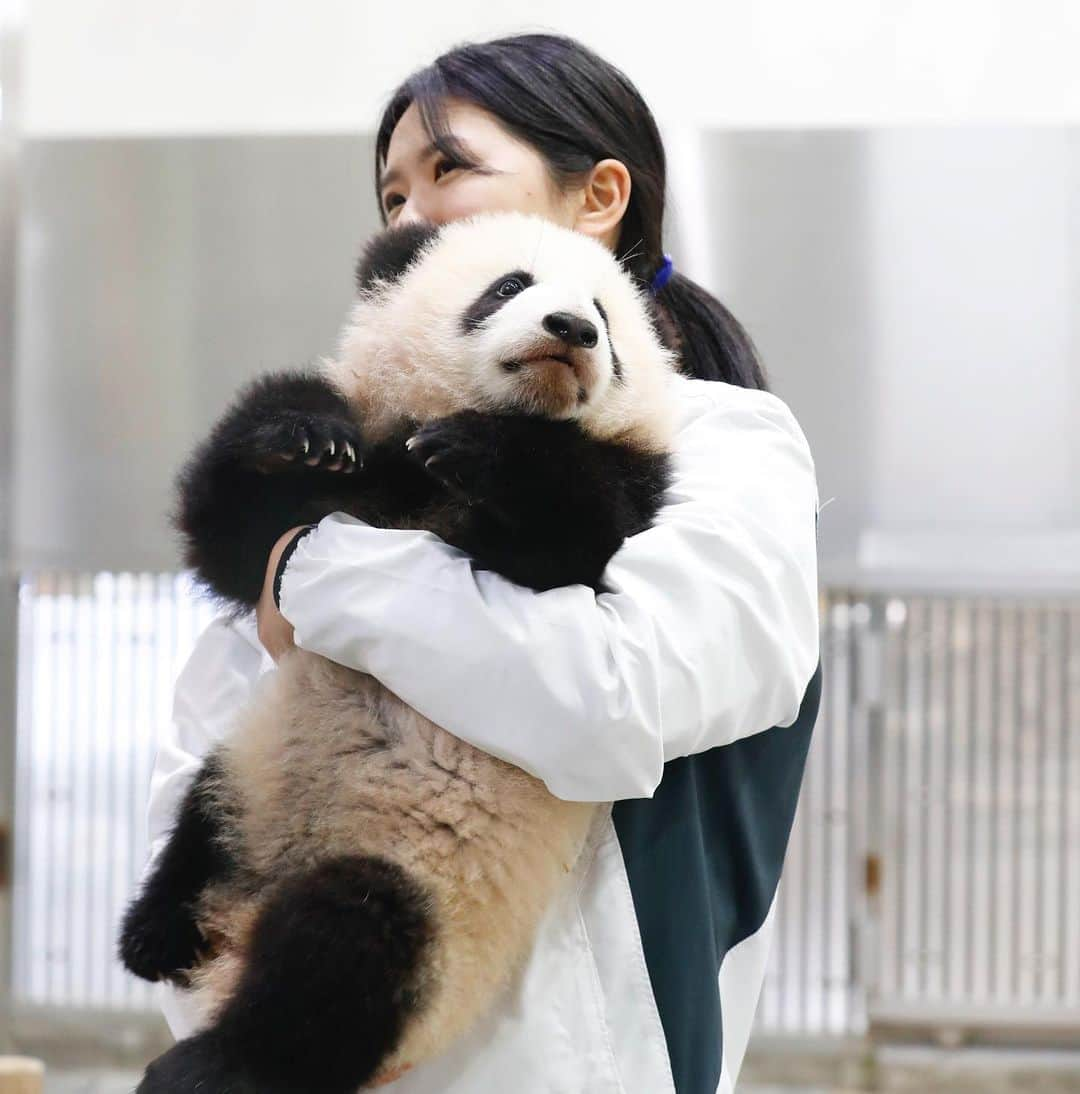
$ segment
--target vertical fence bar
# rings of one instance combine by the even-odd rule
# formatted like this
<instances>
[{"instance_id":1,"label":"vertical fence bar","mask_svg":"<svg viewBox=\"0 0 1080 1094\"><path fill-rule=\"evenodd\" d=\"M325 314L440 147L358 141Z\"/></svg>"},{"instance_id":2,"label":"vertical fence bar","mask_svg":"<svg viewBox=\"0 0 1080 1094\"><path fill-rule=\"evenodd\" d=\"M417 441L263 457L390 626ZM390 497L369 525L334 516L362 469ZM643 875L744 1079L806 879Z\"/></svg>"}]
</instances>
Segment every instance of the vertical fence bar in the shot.
<instances>
[{"instance_id":1,"label":"vertical fence bar","mask_svg":"<svg viewBox=\"0 0 1080 1094\"><path fill-rule=\"evenodd\" d=\"M1080 763L1080 605L1073 605L1069 613L1068 635L1064 657L1068 682L1063 700L1064 713L1062 746L1066 761L1062 766L1062 831L1065 883L1062 890L1063 900L1061 947L1064 955L1064 996L1070 1000L1080 997L1080 933L1074 927L1080 920L1080 789L1077 785L1077 770Z\"/></svg>"},{"instance_id":2,"label":"vertical fence bar","mask_svg":"<svg viewBox=\"0 0 1080 1094\"><path fill-rule=\"evenodd\" d=\"M859 882L863 876L857 869L858 862L865 859L865 849L861 847L856 835L859 829L859 812L862 800L856 789L858 785L866 785L855 775L865 764L865 740L859 740L855 727L863 723L864 709L859 700L865 677L857 668L856 641L866 643L871 632L871 608L867 605L866 621L860 637L853 632L845 646L845 659L849 667L843 733L845 754L842 775L844 795L844 821L843 842L839 853L844 866L843 876L844 882L843 933L841 939L842 970L841 1006L834 1032L842 1034L855 1028L857 1021L854 995L857 990L859 971L858 947L861 943L860 928L864 918L865 889Z\"/></svg>"},{"instance_id":3,"label":"vertical fence bar","mask_svg":"<svg viewBox=\"0 0 1080 1094\"><path fill-rule=\"evenodd\" d=\"M1038 648L1035 670L1040 676L1033 684L1033 697L1038 704L1036 725L1037 741L1035 764L1035 847L1038 858L1032 897L1034 921L1034 946L1037 957L1035 972L1034 993L1036 1003L1048 1003L1050 995L1049 988L1055 975L1057 955L1052 952L1054 900L1048 898L1056 889L1057 872L1056 849L1050 821L1056 807L1055 790L1049 776L1053 742L1053 726L1056 719L1057 690L1054 686L1054 671L1056 667L1052 653L1058 619L1051 603L1040 603L1035 638Z\"/></svg>"}]
</instances>

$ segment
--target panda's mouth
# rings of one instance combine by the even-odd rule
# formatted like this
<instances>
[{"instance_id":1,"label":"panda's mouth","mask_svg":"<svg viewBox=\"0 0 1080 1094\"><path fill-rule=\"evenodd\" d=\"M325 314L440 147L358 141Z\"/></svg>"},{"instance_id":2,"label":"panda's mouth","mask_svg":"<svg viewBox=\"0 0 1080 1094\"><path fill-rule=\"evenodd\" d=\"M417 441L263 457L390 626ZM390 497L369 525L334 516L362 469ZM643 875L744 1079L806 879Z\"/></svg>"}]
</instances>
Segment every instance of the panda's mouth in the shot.
<instances>
[{"instance_id":1,"label":"panda's mouth","mask_svg":"<svg viewBox=\"0 0 1080 1094\"><path fill-rule=\"evenodd\" d=\"M597 384L597 368L591 354L557 341L546 341L534 346L519 356L504 361L501 366L505 372L514 374L518 400L532 411L559 417L571 415L584 406L589 400Z\"/></svg>"},{"instance_id":2,"label":"panda's mouth","mask_svg":"<svg viewBox=\"0 0 1080 1094\"><path fill-rule=\"evenodd\" d=\"M525 358L511 359L502 363L502 367L509 372L519 371L525 364L534 365L549 361L558 362L576 370L575 361L566 353L544 353Z\"/></svg>"}]
</instances>

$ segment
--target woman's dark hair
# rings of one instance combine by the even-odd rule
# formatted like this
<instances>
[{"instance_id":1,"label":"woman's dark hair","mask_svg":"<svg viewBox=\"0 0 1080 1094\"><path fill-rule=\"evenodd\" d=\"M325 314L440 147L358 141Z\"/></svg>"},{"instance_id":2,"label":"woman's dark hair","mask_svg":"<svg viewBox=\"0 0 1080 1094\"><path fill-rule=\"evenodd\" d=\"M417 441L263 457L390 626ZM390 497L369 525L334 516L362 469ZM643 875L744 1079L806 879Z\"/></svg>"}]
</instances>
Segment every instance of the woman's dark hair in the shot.
<instances>
[{"instance_id":1,"label":"woman's dark hair","mask_svg":"<svg viewBox=\"0 0 1080 1094\"><path fill-rule=\"evenodd\" d=\"M662 230L666 188L666 156L653 114L629 79L621 71L571 37L544 34L527 34L458 46L407 78L392 96L383 113L377 133L375 154L376 196L393 129L411 104L416 103L423 126L439 152L474 171L483 169L452 136L446 123L445 99L454 98L470 102L492 114L509 133L533 147L546 164L552 184L563 192L582 184L588 172L602 159L613 158L623 162L631 175L631 191L616 250L624 270L649 285L663 259ZM699 285L676 271L655 295L657 328L666 345L679 354L684 372L695 377L726 381L743 387L765 389L767 384L752 341L743 327L719 301ZM380 216L387 219L379 199Z\"/></svg>"}]
</instances>

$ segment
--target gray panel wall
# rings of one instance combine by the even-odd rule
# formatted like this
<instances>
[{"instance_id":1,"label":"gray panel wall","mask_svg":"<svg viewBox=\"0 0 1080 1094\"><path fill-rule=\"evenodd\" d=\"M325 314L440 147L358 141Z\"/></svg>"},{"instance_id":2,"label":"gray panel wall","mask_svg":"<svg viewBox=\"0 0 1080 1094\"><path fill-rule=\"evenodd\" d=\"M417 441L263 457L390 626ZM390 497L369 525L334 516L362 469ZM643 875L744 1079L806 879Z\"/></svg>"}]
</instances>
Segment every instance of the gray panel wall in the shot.
<instances>
[{"instance_id":1,"label":"gray panel wall","mask_svg":"<svg viewBox=\"0 0 1080 1094\"><path fill-rule=\"evenodd\" d=\"M713 134L709 167L719 196L712 228L720 269L718 292L749 327L763 353L775 390L794 408L814 450L823 504L820 528L822 574L833 580L896 581L917 586L1080 587L1080 130L1059 127L951 128L841 132Z\"/></svg>"},{"instance_id":2,"label":"gray panel wall","mask_svg":"<svg viewBox=\"0 0 1080 1094\"><path fill-rule=\"evenodd\" d=\"M177 564L175 546L165 526L171 479L183 457L244 379L266 369L299 365L331 351L351 298L353 263L361 241L374 229L370 140L348 137L28 142L24 147L24 232L21 252L16 447L16 554L20 565L80 569L172 568Z\"/></svg>"},{"instance_id":3,"label":"gray panel wall","mask_svg":"<svg viewBox=\"0 0 1080 1094\"><path fill-rule=\"evenodd\" d=\"M1012 127L707 134L705 163L712 198L704 231L716 256L717 290L758 341L776 392L791 404L813 447L823 503L820 536L823 575L836 581L889 565L962 586L973 554L988 560L979 582L1027 585L1049 567L1053 584L1080 588L1078 537L1080 530L1080 134L1076 129ZM176 565L164 518L174 468L242 379L263 369L296 364L331 350L351 293L351 266L360 241L374 228L369 137L30 142L25 149L16 432L16 553L20 564L113 569Z\"/></svg>"},{"instance_id":4,"label":"gray panel wall","mask_svg":"<svg viewBox=\"0 0 1080 1094\"><path fill-rule=\"evenodd\" d=\"M822 513L820 527L823 554L852 553L872 491L870 461L852 456L874 450L873 308L868 230L870 211L868 165L873 136L864 132L714 134L706 167L724 198L713 214L720 296L748 328L762 355L772 389L792 407L810 442L818 472L821 501L836 498Z\"/></svg>"}]
</instances>

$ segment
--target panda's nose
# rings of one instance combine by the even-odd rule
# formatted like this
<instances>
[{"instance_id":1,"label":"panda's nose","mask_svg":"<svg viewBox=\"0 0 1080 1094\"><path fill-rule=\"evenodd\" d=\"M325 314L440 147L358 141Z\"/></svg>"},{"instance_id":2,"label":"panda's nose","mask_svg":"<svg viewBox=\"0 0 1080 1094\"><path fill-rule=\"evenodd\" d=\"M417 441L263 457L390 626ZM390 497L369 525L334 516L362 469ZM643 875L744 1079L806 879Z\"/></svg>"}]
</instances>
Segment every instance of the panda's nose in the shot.
<instances>
[{"instance_id":1,"label":"panda's nose","mask_svg":"<svg viewBox=\"0 0 1080 1094\"><path fill-rule=\"evenodd\" d=\"M595 347L598 340L598 332L594 324L588 320L565 312L547 314L542 321L544 329L571 345L587 348Z\"/></svg>"}]
</instances>

